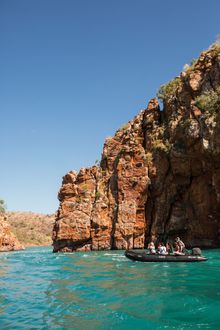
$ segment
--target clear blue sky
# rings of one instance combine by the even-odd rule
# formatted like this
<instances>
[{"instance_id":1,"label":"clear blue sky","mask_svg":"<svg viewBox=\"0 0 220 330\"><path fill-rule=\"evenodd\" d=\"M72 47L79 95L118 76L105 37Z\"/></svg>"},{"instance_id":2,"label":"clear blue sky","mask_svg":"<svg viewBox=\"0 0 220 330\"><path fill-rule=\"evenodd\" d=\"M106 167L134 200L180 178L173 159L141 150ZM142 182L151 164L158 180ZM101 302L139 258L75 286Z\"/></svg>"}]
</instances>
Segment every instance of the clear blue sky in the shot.
<instances>
[{"instance_id":1,"label":"clear blue sky","mask_svg":"<svg viewBox=\"0 0 220 330\"><path fill-rule=\"evenodd\" d=\"M105 137L113 135L117 128L128 121L147 105L148 100L154 96L159 86L179 74L184 64L197 57L201 51L209 46L220 32L220 0L214 0L127 0L0 0L0 98L1 120L0 136L1 142L0 177L0 198L4 199L9 210L14 210L50 213L55 212L58 206L57 195L63 176L70 170L92 165L101 155L102 147Z\"/></svg>"}]
</instances>

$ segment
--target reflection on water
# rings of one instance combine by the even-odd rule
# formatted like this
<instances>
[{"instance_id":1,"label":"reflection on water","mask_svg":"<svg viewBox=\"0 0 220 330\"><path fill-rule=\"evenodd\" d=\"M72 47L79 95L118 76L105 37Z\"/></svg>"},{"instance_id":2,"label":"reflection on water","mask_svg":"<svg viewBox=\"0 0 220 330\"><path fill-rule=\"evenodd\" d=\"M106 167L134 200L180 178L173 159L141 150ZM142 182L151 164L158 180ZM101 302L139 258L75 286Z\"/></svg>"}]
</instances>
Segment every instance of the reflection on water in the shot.
<instances>
[{"instance_id":1,"label":"reflection on water","mask_svg":"<svg viewBox=\"0 0 220 330\"><path fill-rule=\"evenodd\" d=\"M31 248L24 251L0 254L0 324L2 329L115 329L203 329L218 328L220 323L219 307L220 289L219 279L220 271L220 251L206 251L209 261L202 263L163 263L143 263L133 262L125 258L122 251L61 254L52 254L50 248Z\"/></svg>"}]
</instances>

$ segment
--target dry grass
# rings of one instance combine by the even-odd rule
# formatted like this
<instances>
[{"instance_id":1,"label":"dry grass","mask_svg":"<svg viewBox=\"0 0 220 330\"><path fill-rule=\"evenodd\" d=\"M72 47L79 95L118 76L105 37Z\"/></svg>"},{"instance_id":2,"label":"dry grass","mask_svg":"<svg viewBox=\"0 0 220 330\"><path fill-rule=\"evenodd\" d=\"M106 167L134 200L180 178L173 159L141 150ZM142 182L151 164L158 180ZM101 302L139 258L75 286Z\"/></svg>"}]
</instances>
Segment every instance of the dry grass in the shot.
<instances>
[{"instance_id":1,"label":"dry grass","mask_svg":"<svg viewBox=\"0 0 220 330\"><path fill-rule=\"evenodd\" d=\"M7 212L8 220L10 224L13 232L21 243L25 246L46 246L52 244L52 237L51 239L53 226L55 219L55 215L50 215L38 214L30 212Z\"/></svg>"}]
</instances>

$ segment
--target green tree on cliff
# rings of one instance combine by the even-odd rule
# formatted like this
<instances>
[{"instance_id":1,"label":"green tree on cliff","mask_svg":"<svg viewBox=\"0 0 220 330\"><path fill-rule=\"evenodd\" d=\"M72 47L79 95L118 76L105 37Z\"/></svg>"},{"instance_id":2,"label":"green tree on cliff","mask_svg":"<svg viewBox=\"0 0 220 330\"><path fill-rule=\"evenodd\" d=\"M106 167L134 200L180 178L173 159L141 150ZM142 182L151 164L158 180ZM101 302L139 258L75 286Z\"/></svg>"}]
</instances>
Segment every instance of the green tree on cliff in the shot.
<instances>
[{"instance_id":1,"label":"green tree on cliff","mask_svg":"<svg viewBox=\"0 0 220 330\"><path fill-rule=\"evenodd\" d=\"M6 205L4 200L0 199L0 213L5 213L6 209Z\"/></svg>"}]
</instances>

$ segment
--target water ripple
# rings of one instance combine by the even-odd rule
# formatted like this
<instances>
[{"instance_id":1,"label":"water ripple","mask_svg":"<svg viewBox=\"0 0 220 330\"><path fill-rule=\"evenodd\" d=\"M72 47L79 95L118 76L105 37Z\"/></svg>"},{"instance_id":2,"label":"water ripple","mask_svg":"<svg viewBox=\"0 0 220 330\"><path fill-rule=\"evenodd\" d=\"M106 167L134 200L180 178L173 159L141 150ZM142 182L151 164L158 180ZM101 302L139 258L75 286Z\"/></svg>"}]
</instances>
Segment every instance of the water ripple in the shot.
<instances>
[{"instance_id":1,"label":"water ripple","mask_svg":"<svg viewBox=\"0 0 220 330\"><path fill-rule=\"evenodd\" d=\"M61 254L53 254L50 248L31 248L24 251L0 254L0 329L119 329L202 329L218 329L220 324L220 285L219 281L220 271L220 250L204 251L209 259L206 263L163 263L143 263L133 262L125 258L122 251Z\"/></svg>"}]
</instances>

